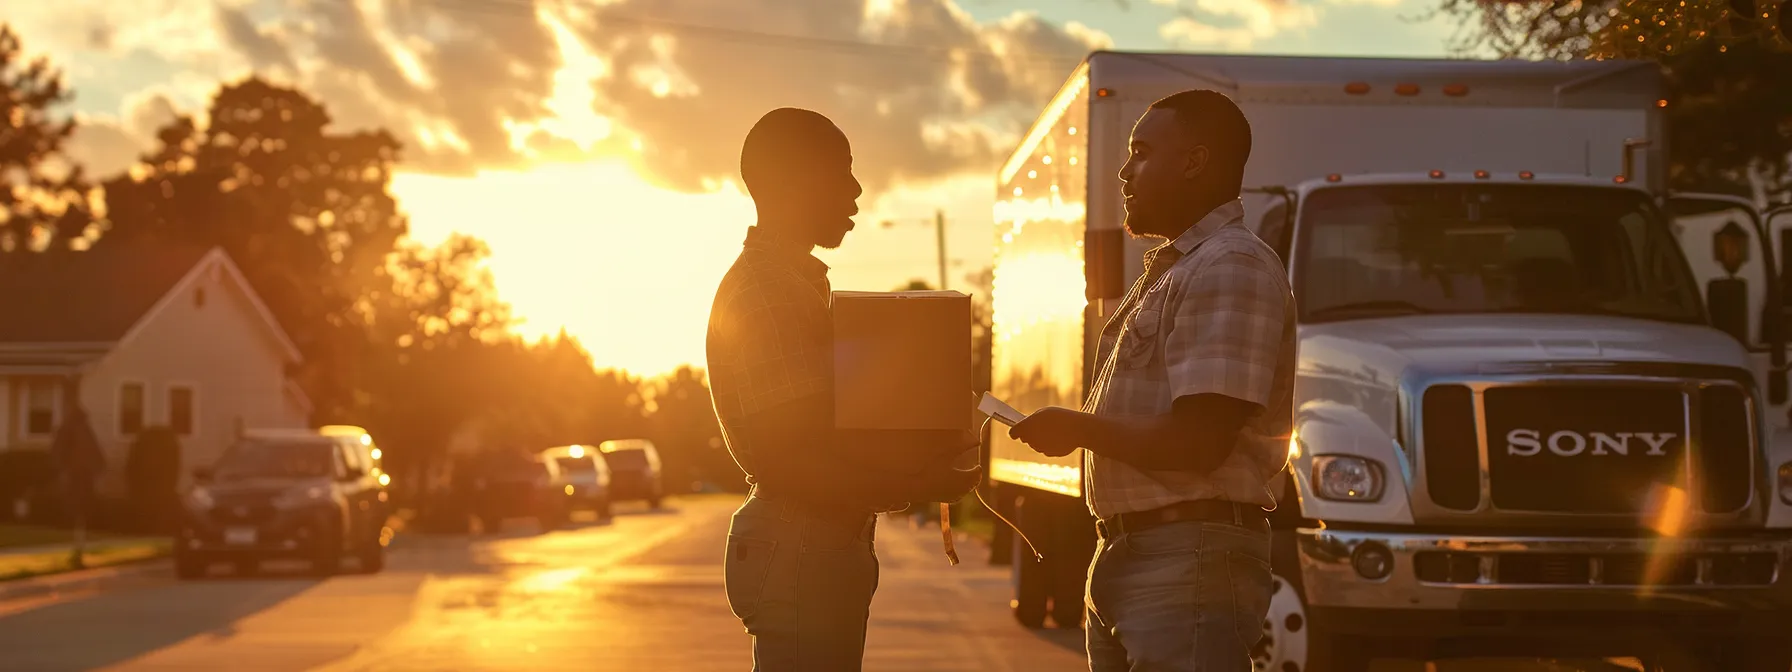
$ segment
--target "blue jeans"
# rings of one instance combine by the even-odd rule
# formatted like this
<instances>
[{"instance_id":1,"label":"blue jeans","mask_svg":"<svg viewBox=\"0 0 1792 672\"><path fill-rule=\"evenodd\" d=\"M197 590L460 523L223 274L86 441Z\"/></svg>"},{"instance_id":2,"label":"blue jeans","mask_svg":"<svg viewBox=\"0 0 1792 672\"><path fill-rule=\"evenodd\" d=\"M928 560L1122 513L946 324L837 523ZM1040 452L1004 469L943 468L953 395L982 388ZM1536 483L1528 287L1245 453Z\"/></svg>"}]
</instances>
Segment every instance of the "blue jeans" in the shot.
<instances>
[{"instance_id":1,"label":"blue jeans","mask_svg":"<svg viewBox=\"0 0 1792 672\"><path fill-rule=\"evenodd\" d=\"M1091 672L1250 672L1250 651L1260 639L1272 589L1269 534L1229 524L1187 521L1165 524L1101 540L1090 568L1086 596L1086 640Z\"/></svg>"},{"instance_id":2,"label":"blue jeans","mask_svg":"<svg viewBox=\"0 0 1792 672\"><path fill-rule=\"evenodd\" d=\"M723 573L728 604L752 638L755 672L824 671L856 672L861 669L870 604L878 583L879 567L872 545L876 517L866 513L863 523L851 523L852 516L818 516L807 508L750 496L734 515L727 542Z\"/></svg>"}]
</instances>

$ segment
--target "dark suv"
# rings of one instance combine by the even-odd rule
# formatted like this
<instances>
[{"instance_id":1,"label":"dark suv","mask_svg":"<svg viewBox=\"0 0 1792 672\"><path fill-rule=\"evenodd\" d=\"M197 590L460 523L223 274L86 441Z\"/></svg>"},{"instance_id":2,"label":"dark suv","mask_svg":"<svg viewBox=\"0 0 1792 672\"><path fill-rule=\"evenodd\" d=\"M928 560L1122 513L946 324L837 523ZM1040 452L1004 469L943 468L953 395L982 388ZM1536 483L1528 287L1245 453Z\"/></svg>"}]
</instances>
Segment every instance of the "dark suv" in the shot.
<instances>
[{"instance_id":1,"label":"dark suv","mask_svg":"<svg viewBox=\"0 0 1792 672\"><path fill-rule=\"evenodd\" d=\"M557 464L534 454L520 451L494 450L471 457L462 469L456 469L454 488L487 533L496 532L504 520L514 518L533 518L544 531L562 526L569 516L572 497L557 482L559 474Z\"/></svg>"},{"instance_id":2,"label":"dark suv","mask_svg":"<svg viewBox=\"0 0 1792 672\"><path fill-rule=\"evenodd\" d=\"M644 439L609 440L600 445L600 451L605 459L611 473L610 501L645 500L651 508L659 508L663 495L660 459L653 443Z\"/></svg>"},{"instance_id":3,"label":"dark suv","mask_svg":"<svg viewBox=\"0 0 1792 672\"><path fill-rule=\"evenodd\" d=\"M383 531L387 516L387 494L367 450L356 442L314 432L296 430L248 435L229 448L212 467L195 469L196 485L183 493L182 520L173 546L177 574L184 579L202 576L213 562L234 562L240 572L254 571L263 559L293 558L310 560L319 575L337 574L343 554L354 554L364 572L376 572L384 567Z\"/></svg>"}]
</instances>

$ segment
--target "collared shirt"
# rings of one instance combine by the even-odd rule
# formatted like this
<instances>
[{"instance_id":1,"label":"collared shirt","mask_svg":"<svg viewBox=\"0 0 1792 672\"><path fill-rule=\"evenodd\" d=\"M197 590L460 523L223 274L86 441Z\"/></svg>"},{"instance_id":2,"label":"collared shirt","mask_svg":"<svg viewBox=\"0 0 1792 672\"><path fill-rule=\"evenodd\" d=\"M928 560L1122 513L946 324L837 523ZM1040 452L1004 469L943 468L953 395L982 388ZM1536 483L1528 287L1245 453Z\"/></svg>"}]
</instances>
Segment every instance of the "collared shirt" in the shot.
<instances>
[{"instance_id":1,"label":"collared shirt","mask_svg":"<svg viewBox=\"0 0 1792 672\"><path fill-rule=\"evenodd\" d=\"M801 245L794 244L759 226L748 230L742 253L720 283L710 317L707 340L708 375L714 405L729 451L753 483L756 479L755 451L775 448L753 446L741 429L752 414L815 394L832 394L832 332L828 267Z\"/></svg>"},{"instance_id":2,"label":"collared shirt","mask_svg":"<svg viewBox=\"0 0 1792 672\"><path fill-rule=\"evenodd\" d=\"M1242 203L1233 200L1211 212L1179 237L1148 252L1145 271L1104 329L1098 350L1099 367L1084 411L1105 416L1149 416L1170 413L1175 398L1212 392L1256 404L1265 410L1247 421L1231 453L1210 473L1146 470L1085 451L1085 488L1090 511L1100 517L1153 509L1185 500L1220 499L1274 508L1276 501L1268 486L1286 464L1293 418L1292 401L1296 346L1294 302L1284 266L1273 250L1244 226Z\"/></svg>"}]
</instances>

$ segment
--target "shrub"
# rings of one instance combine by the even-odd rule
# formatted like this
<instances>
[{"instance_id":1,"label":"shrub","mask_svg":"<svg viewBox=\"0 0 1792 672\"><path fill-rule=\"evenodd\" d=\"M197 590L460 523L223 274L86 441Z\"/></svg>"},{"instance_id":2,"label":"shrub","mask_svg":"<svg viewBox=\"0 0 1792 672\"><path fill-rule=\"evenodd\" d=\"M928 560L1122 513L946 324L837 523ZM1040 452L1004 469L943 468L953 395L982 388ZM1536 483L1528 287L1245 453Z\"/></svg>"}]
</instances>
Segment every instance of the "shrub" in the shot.
<instances>
[{"instance_id":1,"label":"shrub","mask_svg":"<svg viewBox=\"0 0 1792 672\"><path fill-rule=\"evenodd\" d=\"M130 506L135 510L137 527L146 532L164 532L170 530L177 501L177 490L182 466L181 449L178 435L169 427L150 427L140 432L131 445L125 467Z\"/></svg>"}]
</instances>

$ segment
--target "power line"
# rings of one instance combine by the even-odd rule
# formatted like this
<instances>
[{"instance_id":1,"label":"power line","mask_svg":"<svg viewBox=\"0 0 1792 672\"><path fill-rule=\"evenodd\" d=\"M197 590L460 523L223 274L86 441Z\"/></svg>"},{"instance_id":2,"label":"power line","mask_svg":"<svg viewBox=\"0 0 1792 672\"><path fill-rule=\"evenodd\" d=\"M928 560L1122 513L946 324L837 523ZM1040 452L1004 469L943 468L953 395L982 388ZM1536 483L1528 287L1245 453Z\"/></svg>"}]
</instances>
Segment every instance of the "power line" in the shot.
<instances>
[{"instance_id":1,"label":"power line","mask_svg":"<svg viewBox=\"0 0 1792 672\"><path fill-rule=\"evenodd\" d=\"M892 44L753 31L609 13L595 14L598 23L620 24L659 29L721 41L729 41L776 48L806 49L858 56L932 60L950 62L966 59L990 59L1037 68L1051 68L1067 72L1081 62L1081 57L1015 56L986 49L970 49ZM426 4L453 11L478 12L518 19L535 17L539 4L530 0L421 0ZM570 3L561 1L552 3L565 6Z\"/></svg>"}]
</instances>

